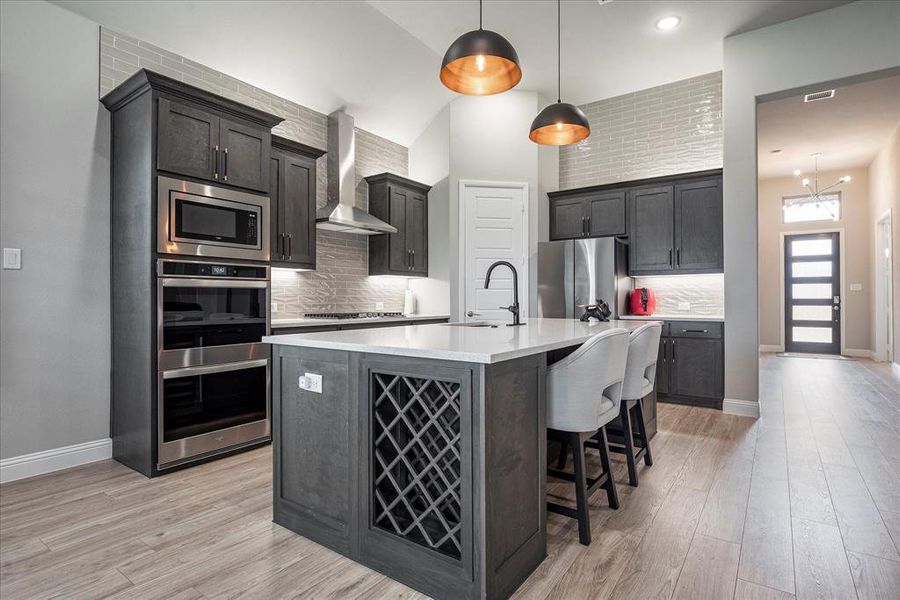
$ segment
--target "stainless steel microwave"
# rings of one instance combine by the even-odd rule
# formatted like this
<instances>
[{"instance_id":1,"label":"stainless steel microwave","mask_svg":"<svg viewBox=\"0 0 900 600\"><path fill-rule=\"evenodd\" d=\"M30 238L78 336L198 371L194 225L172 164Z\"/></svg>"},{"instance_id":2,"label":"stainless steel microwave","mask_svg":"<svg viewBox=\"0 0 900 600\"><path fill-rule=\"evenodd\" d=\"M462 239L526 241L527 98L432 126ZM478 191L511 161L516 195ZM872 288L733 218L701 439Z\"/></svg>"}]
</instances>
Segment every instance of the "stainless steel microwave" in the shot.
<instances>
[{"instance_id":1,"label":"stainless steel microwave","mask_svg":"<svg viewBox=\"0 0 900 600\"><path fill-rule=\"evenodd\" d=\"M267 197L209 185L160 176L158 180L157 205L158 226L157 231L157 250L161 253L196 257L235 258L247 260L269 261L270 201Z\"/></svg>"}]
</instances>

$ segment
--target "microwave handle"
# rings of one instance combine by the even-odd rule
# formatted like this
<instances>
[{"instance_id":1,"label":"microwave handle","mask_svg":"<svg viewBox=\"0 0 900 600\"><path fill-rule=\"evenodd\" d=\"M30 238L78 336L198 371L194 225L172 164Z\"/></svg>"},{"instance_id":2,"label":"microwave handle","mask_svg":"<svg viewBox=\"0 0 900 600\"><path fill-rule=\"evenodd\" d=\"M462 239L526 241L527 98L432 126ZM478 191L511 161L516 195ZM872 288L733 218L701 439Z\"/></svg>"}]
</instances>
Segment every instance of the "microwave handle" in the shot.
<instances>
[{"instance_id":1,"label":"microwave handle","mask_svg":"<svg viewBox=\"0 0 900 600\"><path fill-rule=\"evenodd\" d=\"M160 279L162 287L210 288L267 288L269 283L265 280L258 280L209 279L169 277Z\"/></svg>"},{"instance_id":2,"label":"microwave handle","mask_svg":"<svg viewBox=\"0 0 900 600\"><path fill-rule=\"evenodd\" d=\"M256 360L246 361L218 365L206 366L190 367L166 371L162 374L164 380L194 376L219 373L268 366L270 359L260 359Z\"/></svg>"}]
</instances>

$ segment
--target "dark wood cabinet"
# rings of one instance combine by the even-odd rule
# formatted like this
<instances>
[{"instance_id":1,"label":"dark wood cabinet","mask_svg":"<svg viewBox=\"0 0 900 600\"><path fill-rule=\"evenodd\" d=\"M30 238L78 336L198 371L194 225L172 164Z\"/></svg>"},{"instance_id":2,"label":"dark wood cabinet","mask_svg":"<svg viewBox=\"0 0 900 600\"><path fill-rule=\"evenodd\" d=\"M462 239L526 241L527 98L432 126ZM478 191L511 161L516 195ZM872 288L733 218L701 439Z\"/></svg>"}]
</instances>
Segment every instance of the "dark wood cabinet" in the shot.
<instances>
[{"instance_id":1,"label":"dark wood cabinet","mask_svg":"<svg viewBox=\"0 0 900 600\"><path fill-rule=\"evenodd\" d=\"M664 273L674 270L674 192L672 186L660 186L632 190L629 194L629 200L631 216L631 226L629 234L629 274Z\"/></svg>"},{"instance_id":2,"label":"dark wood cabinet","mask_svg":"<svg viewBox=\"0 0 900 600\"><path fill-rule=\"evenodd\" d=\"M660 350L657 366L656 392L660 401L702 405L720 408L724 395L724 322L671 321L665 324L660 344Z\"/></svg>"},{"instance_id":3,"label":"dark wood cabinet","mask_svg":"<svg viewBox=\"0 0 900 600\"><path fill-rule=\"evenodd\" d=\"M626 192L622 189L605 189L596 191L582 190L548 193L550 206L550 240L560 240L590 237L621 236L626 235Z\"/></svg>"},{"instance_id":4,"label":"dark wood cabinet","mask_svg":"<svg viewBox=\"0 0 900 600\"><path fill-rule=\"evenodd\" d=\"M316 160L326 152L285 138L272 135L272 148L270 160L271 234L271 261L273 266L316 269Z\"/></svg>"},{"instance_id":5,"label":"dark wood cabinet","mask_svg":"<svg viewBox=\"0 0 900 600\"><path fill-rule=\"evenodd\" d=\"M722 177L701 180L683 183L674 185L675 213L675 266L678 271L705 272L710 271L721 272L723 268L723 214Z\"/></svg>"},{"instance_id":6,"label":"dark wood cabinet","mask_svg":"<svg viewBox=\"0 0 900 600\"><path fill-rule=\"evenodd\" d=\"M398 233L374 235L369 238L369 275L428 276L428 219L427 194L431 187L390 173L383 174L366 177L369 193L369 213L397 228Z\"/></svg>"},{"instance_id":7,"label":"dark wood cabinet","mask_svg":"<svg viewBox=\"0 0 900 600\"><path fill-rule=\"evenodd\" d=\"M160 96L158 103L157 164L158 170L260 192L269 192L269 159L271 140L271 126L260 125L249 121L242 121L196 103Z\"/></svg>"}]
</instances>

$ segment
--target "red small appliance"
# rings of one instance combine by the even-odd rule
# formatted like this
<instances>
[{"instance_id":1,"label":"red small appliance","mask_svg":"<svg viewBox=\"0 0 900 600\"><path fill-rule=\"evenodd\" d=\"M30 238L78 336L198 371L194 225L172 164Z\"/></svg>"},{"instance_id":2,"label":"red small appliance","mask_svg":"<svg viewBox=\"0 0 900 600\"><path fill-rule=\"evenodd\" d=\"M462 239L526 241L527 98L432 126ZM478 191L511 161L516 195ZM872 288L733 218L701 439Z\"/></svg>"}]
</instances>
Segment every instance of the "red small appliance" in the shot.
<instances>
[{"instance_id":1,"label":"red small appliance","mask_svg":"<svg viewBox=\"0 0 900 600\"><path fill-rule=\"evenodd\" d=\"M651 315L656 311L656 298L652 289L648 288L636 288L631 292L629 301L630 313L634 315L646 316Z\"/></svg>"}]
</instances>

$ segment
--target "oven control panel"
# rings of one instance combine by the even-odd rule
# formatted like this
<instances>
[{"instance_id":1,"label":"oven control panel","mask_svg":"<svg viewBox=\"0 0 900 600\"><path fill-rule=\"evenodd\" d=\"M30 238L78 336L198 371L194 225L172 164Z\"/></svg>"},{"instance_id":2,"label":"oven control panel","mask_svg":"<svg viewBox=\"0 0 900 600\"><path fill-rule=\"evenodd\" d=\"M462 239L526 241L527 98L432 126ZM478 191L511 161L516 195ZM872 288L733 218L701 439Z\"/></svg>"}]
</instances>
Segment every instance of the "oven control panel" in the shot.
<instances>
[{"instance_id":1,"label":"oven control panel","mask_svg":"<svg viewBox=\"0 0 900 600\"><path fill-rule=\"evenodd\" d=\"M180 261L161 261L160 276L202 277L238 279L268 279L268 267L255 265L241 265L221 263L208 263Z\"/></svg>"}]
</instances>

